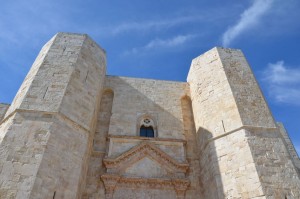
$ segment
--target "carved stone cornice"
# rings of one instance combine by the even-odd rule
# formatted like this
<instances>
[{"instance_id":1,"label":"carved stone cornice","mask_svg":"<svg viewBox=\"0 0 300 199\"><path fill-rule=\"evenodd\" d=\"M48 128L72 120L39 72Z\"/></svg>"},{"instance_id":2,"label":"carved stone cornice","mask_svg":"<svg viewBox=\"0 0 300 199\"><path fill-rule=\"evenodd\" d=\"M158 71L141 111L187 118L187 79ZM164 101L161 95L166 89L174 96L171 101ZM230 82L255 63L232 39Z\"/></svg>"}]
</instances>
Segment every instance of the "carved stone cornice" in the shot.
<instances>
[{"instance_id":1,"label":"carved stone cornice","mask_svg":"<svg viewBox=\"0 0 300 199\"><path fill-rule=\"evenodd\" d=\"M143 158L148 156L152 159L156 160L158 162L165 168L172 173L180 172L182 173L186 173L189 167L188 163L180 163L178 162L167 154L152 144L148 142L143 142L137 146L134 147L128 151L115 158L110 158L106 157L103 161L106 168L109 169L113 169L119 172L120 172L134 163Z\"/></svg>"},{"instance_id":2,"label":"carved stone cornice","mask_svg":"<svg viewBox=\"0 0 300 199\"><path fill-rule=\"evenodd\" d=\"M106 191L106 198L112 198L116 186L119 187L124 187L134 189L139 188L148 189L152 189L175 190L177 195L177 198L184 198L185 194L186 191L190 183L188 179L174 178L176 179L162 178L136 178L130 177L120 176L113 174L105 174L101 176L101 178L104 183L104 184Z\"/></svg>"}]
</instances>

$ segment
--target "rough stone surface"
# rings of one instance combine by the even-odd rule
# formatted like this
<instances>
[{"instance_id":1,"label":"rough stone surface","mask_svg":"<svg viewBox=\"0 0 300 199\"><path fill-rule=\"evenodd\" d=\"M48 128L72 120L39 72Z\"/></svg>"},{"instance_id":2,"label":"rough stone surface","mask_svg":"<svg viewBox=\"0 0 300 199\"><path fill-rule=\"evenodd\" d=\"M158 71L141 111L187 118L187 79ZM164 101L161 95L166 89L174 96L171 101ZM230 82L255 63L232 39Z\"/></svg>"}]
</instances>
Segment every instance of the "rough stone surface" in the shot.
<instances>
[{"instance_id":1,"label":"rough stone surface","mask_svg":"<svg viewBox=\"0 0 300 199\"><path fill-rule=\"evenodd\" d=\"M0 104L0 199L15 198L29 199L52 198L114 199L155 198L206 199L245 198L269 199L300 198L300 160L283 125L275 122L246 59L240 50L215 48L194 59L189 72L187 82L178 82L111 76L106 75L106 63L105 52L86 35L63 33L57 33L42 49L25 79L11 105ZM140 137L140 127L153 131L154 137Z\"/></svg>"},{"instance_id":2,"label":"rough stone surface","mask_svg":"<svg viewBox=\"0 0 300 199\"><path fill-rule=\"evenodd\" d=\"M180 98L188 94L187 84L182 82L175 82L156 80L152 80L132 78L111 76L108 76L104 85L114 91L114 98L112 110L112 116L110 120L109 133L111 135L124 135L139 136L139 127L137 127L137 120L143 115L148 115L155 121L157 128L157 137L164 138L172 138L181 139L184 137L183 133L183 129L181 107L181 103Z\"/></svg>"},{"instance_id":3,"label":"rough stone surface","mask_svg":"<svg viewBox=\"0 0 300 199\"><path fill-rule=\"evenodd\" d=\"M283 138L283 141L289 153L292 158L292 160L294 164L298 169L299 175L300 173L300 160L295 148L287 132L282 123L278 122L277 121L277 125L279 129L280 133Z\"/></svg>"},{"instance_id":4,"label":"rough stone surface","mask_svg":"<svg viewBox=\"0 0 300 199\"><path fill-rule=\"evenodd\" d=\"M2 121L3 117L4 119L5 114L8 109L10 105L8 104L6 104L0 103L0 121Z\"/></svg>"},{"instance_id":5,"label":"rough stone surface","mask_svg":"<svg viewBox=\"0 0 300 199\"><path fill-rule=\"evenodd\" d=\"M201 197L208 198L282 198L286 197L299 198L299 194L300 180L295 167L292 163L292 158L289 154L277 127L247 62L240 50L236 50L219 48L215 48L194 59L188 77L188 82L190 83L192 104L195 117L196 128L199 151L200 173L201 185L205 186Z\"/></svg>"},{"instance_id":6,"label":"rough stone surface","mask_svg":"<svg viewBox=\"0 0 300 199\"><path fill-rule=\"evenodd\" d=\"M96 107L99 100L104 81L105 69L105 54L98 46L85 35L58 33L44 46L23 83L7 113L0 127L0 147L1 155L0 166L1 170L0 179L0 197L5 198L50 198L54 197L63 198L80 198L85 182L88 161L94 129Z\"/></svg>"}]
</instances>

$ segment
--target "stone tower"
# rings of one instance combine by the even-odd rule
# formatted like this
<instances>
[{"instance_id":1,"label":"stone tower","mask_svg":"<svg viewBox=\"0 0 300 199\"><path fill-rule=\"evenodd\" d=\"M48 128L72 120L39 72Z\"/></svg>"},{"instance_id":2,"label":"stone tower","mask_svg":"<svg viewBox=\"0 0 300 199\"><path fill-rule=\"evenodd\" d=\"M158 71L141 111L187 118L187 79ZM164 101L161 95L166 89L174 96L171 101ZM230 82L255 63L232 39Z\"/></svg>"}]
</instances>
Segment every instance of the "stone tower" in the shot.
<instances>
[{"instance_id":1,"label":"stone tower","mask_svg":"<svg viewBox=\"0 0 300 199\"><path fill-rule=\"evenodd\" d=\"M282 124L275 122L242 51L222 48L214 48L193 60L188 76L188 82L178 82L111 76L106 75L106 61L105 52L86 35L62 33L57 33L43 48L34 63L11 105L0 103L0 198L37 199L44 198L59 199L138 198L163 198L167 199L180 198L192 199L253 198L291 198L296 199L300 198L300 160Z\"/></svg>"}]
</instances>

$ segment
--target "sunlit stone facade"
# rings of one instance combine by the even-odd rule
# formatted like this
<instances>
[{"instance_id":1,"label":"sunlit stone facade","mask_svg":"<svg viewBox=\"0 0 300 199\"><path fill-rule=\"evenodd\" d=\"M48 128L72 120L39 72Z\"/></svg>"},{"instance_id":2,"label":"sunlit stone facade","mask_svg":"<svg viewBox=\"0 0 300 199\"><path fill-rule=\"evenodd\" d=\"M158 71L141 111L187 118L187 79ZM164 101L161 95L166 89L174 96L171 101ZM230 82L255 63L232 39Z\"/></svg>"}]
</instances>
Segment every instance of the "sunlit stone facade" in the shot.
<instances>
[{"instance_id":1,"label":"sunlit stone facade","mask_svg":"<svg viewBox=\"0 0 300 199\"><path fill-rule=\"evenodd\" d=\"M112 76L106 75L106 52L86 35L63 33L57 33L42 49L25 79L11 105L0 103L0 198L37 199L73 199L77 198L88 199L148 199L152 198L179 199L271 198L278 199L291 198L300 199L299 158L282 124L275 122L252 72L241 50L214 48L196 58L192 62L186 82L179 82Z\"/></svg>"}]
</instances>

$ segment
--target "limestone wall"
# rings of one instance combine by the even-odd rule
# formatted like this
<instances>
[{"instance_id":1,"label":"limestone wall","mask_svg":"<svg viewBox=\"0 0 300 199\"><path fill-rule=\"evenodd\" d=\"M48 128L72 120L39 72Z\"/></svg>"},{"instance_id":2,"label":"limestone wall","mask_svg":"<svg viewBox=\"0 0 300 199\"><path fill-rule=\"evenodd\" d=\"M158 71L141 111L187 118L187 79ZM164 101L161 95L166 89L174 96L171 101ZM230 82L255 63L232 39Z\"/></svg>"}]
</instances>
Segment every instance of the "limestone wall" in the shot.
<instances>
[{"instance_id":1,"label":"limestone wall","mask_svg":"<svg viewBox=\"0 0 300 199\"><path fill-rule=\"evenodd\" d=\"M196 198L200 197L200 192L204 189L204 185L200 185L199 177L200 173L199 157L199 153L197 145L198 145L195 126L191 100L189 96L186 96L181 99L182 113L184 129L184 133L186 140L186 157L190 167L188 175L187 175L190 180L191 183L186 193L186 198Z\"/></svg>"},{"instance_id":2,"label":"limestone wall","mask_svg":"<svg viewBox=\"0 0 300 199\"><path fill-rule=\"evenodd\" d=\"M45 146L49 138L48 132L51 127L51 115L49 116L41 114L17 113L10 117L5 122L0 125L0 151L1 149L0 158L0 199L13 198L30 198L31 191L36 178L37 172L41 162L45 150ZM54 190L51 194L53 195Z\"/></svg>"},{"instance_id":3,"label":"limestone wall","mask_svg":"<svg viewBox=\"0 0 300 199\"><path fill-rule=\"evenodd\" d=\"M122 155L146 142L156 147L168 156L179 163L186 163L186 140L189 135L184 133L183 124L183 119L181 98L189 94L189 88L186 83L124 77L106 76L104 92L100 105L94 143L93 155L89 163L89 169L86 189L83 198L98 198L104 197L104 186L102 181L99 181L100 176L114 171L104 169L102 162L105 152L105 158L116 158ZM165 169L170 169L157 160L150 159L144 156L141 160L123 165L124 169L123 173L116 172L120 175L127 177L150 179L156 178L170 178L170 170L166 171ZM157 190L146 186L143 188L134 189L135 194L128 194L133 191L133 187L130 191L126 191L126 183L119 182L116 186L116 190L113 194L113 198L138 198L141 196L148 198L162 196L166 198L172 198L176 194L173 185L166 190L161 187ZM144 115L150 116L154 120L155 138L150 138L140 137L139 132L139 119ZM193 191L187 194L191 197L196 197L195 186L193 181ZM186 177L181 172L173 175L174 176ZM190 170L196 170L192 166ZM136 184L129 186L138 186Z\"/></svg>"},{"instance_id":4,"label":"limestone wall","mask_svg":"<svg viewBox=\"0 0 300 199\"><path fill-rule=\"evenodd\" d=\"M105 153L107 148L107 146L106 142L109 130L110 120L112 113L112 106L114 98L114 94L113 91L109 90L104 90L104 92L102 95L99 112L98 111L97 123L94 137L93 146L93 150L99 152Z\"/></svg>"},{"instance_id":5,"label":"limestone wall","mask_svg":"<svg viewBox=\"0 0 300 199\"><path fill-rule=\"evenodd\" d=\"M155 80L110 76L108 76L105 83L106 88L111 88L114 92L114 98L112 110L112 115L110 120L109 133L111 135L123 135L138 136L139 134L137 124L138 117L144 114L148 114L152 116L157 123L157 133L159 138L171 138L184 139L181 106L181 98L189 93L188 92L186 83Z\"/></svg>"},{"instance_id":6,"label":"limestone wall","mask_svg":"<svg viewBox=\"0 0 300 199\"><path fill-rule=\"evenodd\" d=\"M218 53L222 66L224 70L237 106L243 125L255 126L260 127L265 127L276 128L273 117L263 96L255 78L248 63L243 54L240 50L235 50L218 48Z\"/></svg>"},{"instance_id":7,"label":"limestone wall","mask_svg":"<svg viewBox=\"0 0 300 199\"><path fill-rule=\"evenodd\" d=\"M297 173L296 168L293 164L293 159L290 155L282 138L270 111L259 88L252 72L242 52L238 50L223 49L219 49L218 52L227 77L239 111L240 116L244 125L247 139L255 165L264 193L266 197L273 197L277 198L292 197L296 198L300 197L300 179Z\"/></svg>"},{"instance_id":8,"label":"limestone wall","mask_svg":"<svg viewBox=\"0 0 300 199\"><path fill-rule=\"evenodd\" d=\"M90 159L88 163L88 170L86 183L85 190L82 196L83 199L88 198L105 198L105 193L104 186L101 180L100 181L100 176L105 173L105 169L102 162L107 150L108 142L107 144L107 139L109 128L111 113L114 94L112 90L103 90L97 117L95 132L93 140L93 146L91 150L91 155Z\"/></svg>"},{"instance_id":9,"label":"limestone wall","mask_svg":"<svg viewBox=\"0 0 300 199\"><path fill-rule=\"evenodd\" d=\"M57 33L42 49L25 79L11 105L0 104L0 198L81 198L85 199L98 198L221 198L300 198L299 158L283 126L275 123L271 113L252 72L242 52L238 50L215 48L194 59L188 75L188 83L112 76L106 76L106 63L105 52L86 35L63 33ZM140 123L144 117L150 118L155 132L154 138L139 136Z\"/></svg>"},{"instance_id":10,"label":"limestone wall","mask_svg":"<svg viewBox=\"0 0 300 199\"><path fill-rule=\"evenodd\" d=\"M196 131L199 131L201 127L207 129L211 133L210 137L215 137L221 135L226 131L229 131L241 127L242 123L237 106L236 102L234 98L227 78L216 48L215 48L192 60L191 67L187 79L190 85L192 102L195 121Z\"/></svg>"},{"instance_id":11,"label":"limestone wall","mask_svg":"<svg viewBox=\"0 0 300 199\"><path fill-rule=\"evenodd\" d=\"M58 104L48 100L48 104L44 96L46 93L47 89L47 85L44 84L46 83L41 83L37 81L33 81L37 74L41 65L45 65L44 60L46 56L56 37L55 35L53 38L44 45L39 54L35 60L30 70L25 78L14 99L11 105L6 114L7 116L11 113L16 109L21 107L22 103L27 105L23 105L23 108L29 109L28 106L29 101L33 102L31 106L35 106L35 102L38 100L43 102L46 106L46 107L41 106L40 109L48 109L57 110L58 108ZM53 79L53 83L57 80L53 74L48 74L48 78ZM42 77L46 77L47 73L43 74L45 75L40 75L39 77L44 76ZM31 94L28 93L30 87L32 87L31 92ZM41 70L40 73L41 73L46 70ZM61 98L62 94L58 96ZM62 81L67 81L65 80L59 80ZM32 95L33 91L35 94ZM50 68L47 69L50 70Z\"/></svg>"},{"instance_id":12,"label":"limestone wall","mask_svg":"<svg viewBox=\"0 0 300 199\"><path fill-rule=\"evenodd\" d=\"M276 198L290 197L295 198L299 198L299 178L289 155L262 94L259 88L248 64L241 51L229 49L215 48L193 60L188 77L188 82L190 83L192 104L195 118L197 137L200 154L200 173L201 185L205 184L205 188L202 193L203 198L226 198L230 197L237 198L251 198L256 197L267 198L271 197Z\"/></svg>"},{"instance_id":13,"label":"limestone wall","mask_svg":"<svg viewBox=\"0 0 300 199\"><path fill-rule=\"evenodd\" d=\"M258 196L262 194L262 190L258 186L254 186L256 193L253 193L253 190L241 189L237 186L244 187L248 184L259 184L259 177L253 169L254 165L253 160L251 160L251 152L245 140L243 140L243 132L237 133L233 135L214 140L211 139L224 135L227 132L238 128L242 125L242 121L239 115L236 102L233 96L232 91L220 59L216 47L193 60L188 76L188 80L191 90L191 97L196 127L200 166L200 175L201 185L203 186L202 195L203 198L208 198L245 197L243 198ZM244 174L251 175L251 180L247 177L243 182L237 178ZM232 163L233 158L238 158ZM252 164L251 170L248 168Z\"/></svg>"},{"instance_id":14,"label":"limestone wall","mask_svg":"<svg viewBox=\"0 0 300 199\"><path fill-rule=\"evenodd\" d=\"M292 159L294 164L298 169L299 174L300 176L300 162L299 155L298 155L296 150L283 124L279 122L277 122L277 125L279 129L281 135L283 139L283 141Z\"/></svg>"},{"instance_id":15,"label":"limestone wall","mask_svg":"<svg viewBox=\"0 0 300 199\"><path fill-rule=\"evenodd\" d=\"M0 103L0 123L1 121L4 117L6 112L8 109L10 105L8 104L6 104Z\"/></svg>"},{"instance_id":16,"label":"limestone wall","mask_svg":"<svg viewBox=\"0 0 300 199\"><path fill-rule=\"evenodd\" d=\"M6 115L12 114L5 122L0 125L0 147L1 153L0 168L0 192L1 198L80 198L85 184L85 179L95 126L95 118L105 76L105 55L103 50L85 35L63 33L59 33L50 40L43 48L24 81Z\"/></svg>"},{"instance_id":17,"label":"limestone wall","mask_svg":"<svg viewBox=\"0 0 300 199\"><path fill-rule=\"evenodd\" d=\"M274 197L275 198L300 198L300 179L295 166L293 162L292 158L289 153L280 134L278 129L274 130L256 129L250 129L246 131L247 135L248 141L255 164L257 173L260 177L261 184L266 198Z\"/></svg>"}]
</instances>

